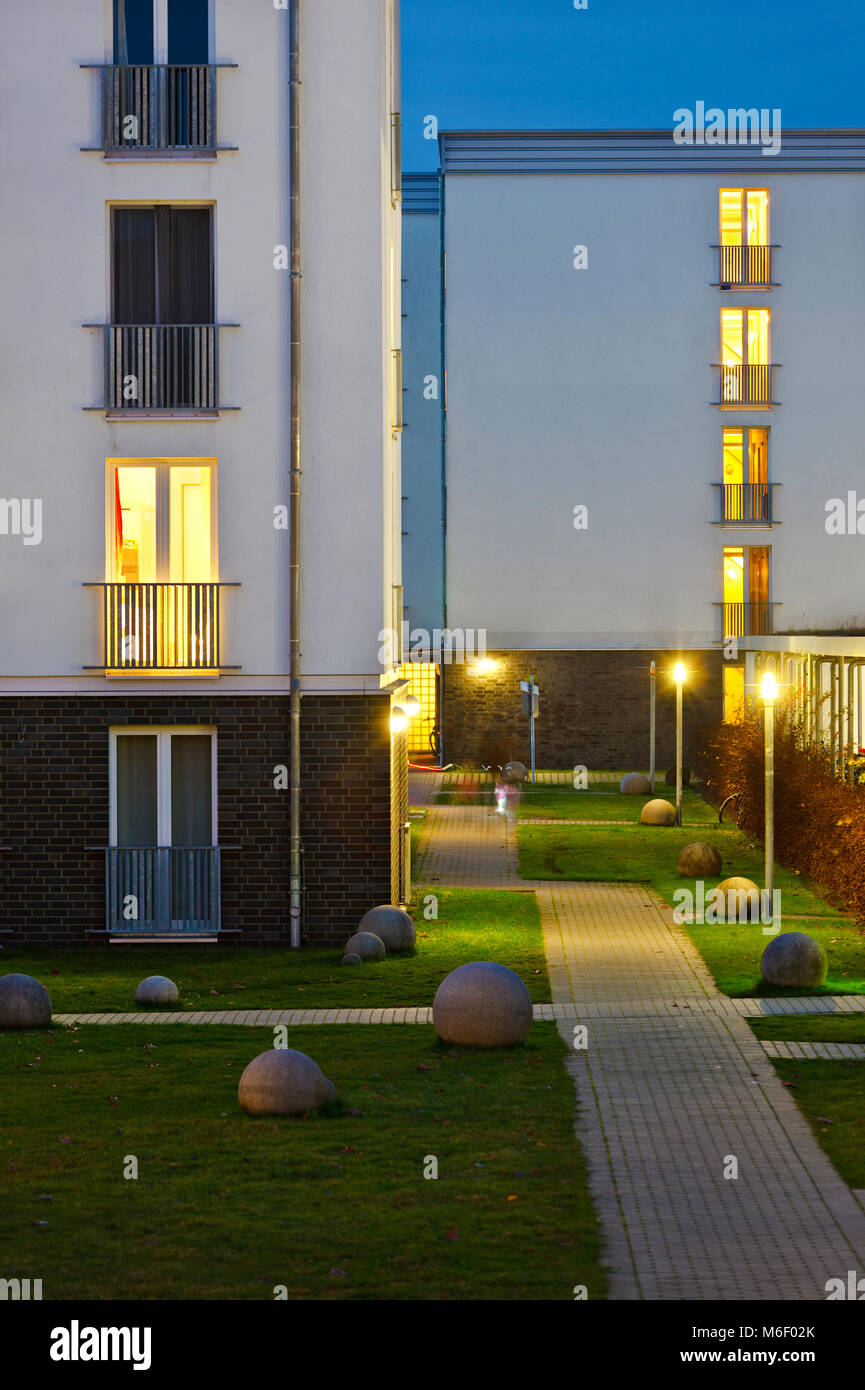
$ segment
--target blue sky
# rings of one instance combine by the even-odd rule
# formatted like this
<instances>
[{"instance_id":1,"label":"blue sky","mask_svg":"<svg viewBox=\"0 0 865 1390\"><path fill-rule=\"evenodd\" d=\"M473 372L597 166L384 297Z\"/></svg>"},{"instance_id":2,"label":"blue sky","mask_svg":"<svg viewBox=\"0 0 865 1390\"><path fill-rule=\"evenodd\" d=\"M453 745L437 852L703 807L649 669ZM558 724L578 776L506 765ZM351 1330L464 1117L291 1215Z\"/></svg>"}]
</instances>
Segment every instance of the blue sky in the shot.
<instances>
[{"instance_id":1,"label":"blue sky","mask_svg":"<svg viewBox=\"0 0 865 1390\"><path fill-rule=\"evenodd\" d=\"M672 111L703 100L707 106L781 108L783 127L865 127L865 6L861 0L763 0L725 0L693 5L681 0L588 0L587 10L575 11L572 0L402 0L403 92L403 167L411 171L437 168L437 144L423 138L423 117L435 114L441 128L672 128Z\"/></svg>"}]
</instances>

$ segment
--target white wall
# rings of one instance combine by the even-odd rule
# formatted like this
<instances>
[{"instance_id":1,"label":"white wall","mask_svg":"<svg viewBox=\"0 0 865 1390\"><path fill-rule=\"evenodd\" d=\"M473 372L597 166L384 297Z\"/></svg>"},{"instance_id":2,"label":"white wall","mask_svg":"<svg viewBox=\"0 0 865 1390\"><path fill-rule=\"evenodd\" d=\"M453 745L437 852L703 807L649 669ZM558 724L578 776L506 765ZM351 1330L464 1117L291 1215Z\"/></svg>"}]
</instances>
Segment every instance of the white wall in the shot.
<instances>
[{"instance_id":1,"label":"white wall","mask_svg":"<svg viewBox=\"0 0 865 1390\"><path fill-rule=\"evenodd\" d=\"M288 241L288 14L271 6L215 2L215 58L239 66L218 74L218 142L240 147L211 161L108 161L79 147L99 143L99 74L78 64L109 60L110 5L98 0L69 0L53 9L50 25L34 6L6 7L0 25L6 62L0 148L6 214L0 232L2 466L0 496L42 498L44 539L37 547L0 534L0 685L53 681L61 688L101 688L106 682L82 671L100 659L100 592L81 583L105 578L105 460L109 457L214 456L218 461L220 579L243 582L224 596L223 659L243 672L216 683L222 688L284 688L288 662L288 531L273 529L273 508L289 502L289 276L273 265L273 248ZM385 219L382 179L390 157L383 144L392 97L386 89L386 0L320 0L304 6L304 334L304 642L308 668L357 685L358 673L375 672L385 567L397 565L390 523L398 455L383 431L382 366L393 307L379 274L395 219ZM107 206L115 201L215 202L217 319L241 324L220 334L220 399L243 408L216 421L111 421L81 408L101 401L102 335L81 326L110 319Z\"/></svg>"},{"instance_id":2,"label":"white wall","mask_svg":"<svg viewBox=\"0 0 865 1390\"><path fill-rule=\"evenodd\" d=\"M865 623L865 538L831 538L824 533L825 500L857 485L865 497L862 441L865 436L865 179L854 174L769 174L762 179L712 175L448 175L446 194L448 422L448 623L453 627L487 627L489 646L548 648L709 645L720 633L722 544L771 544L776 624L827 626L853 618ZM770 186L776 277L783 284L769 293L723 295L710 283L717 279L718 188L737 185ZM770 412L717 409L720 307L733 303L770 306L779 408ZM722 424L769 425L779 525L770 531L724 530L710 524L718 516ZM574 505L589 506L589 531L573 530ZM572 269L572 248L587 245L589 269Z\"/></svg>"}]
</instances>

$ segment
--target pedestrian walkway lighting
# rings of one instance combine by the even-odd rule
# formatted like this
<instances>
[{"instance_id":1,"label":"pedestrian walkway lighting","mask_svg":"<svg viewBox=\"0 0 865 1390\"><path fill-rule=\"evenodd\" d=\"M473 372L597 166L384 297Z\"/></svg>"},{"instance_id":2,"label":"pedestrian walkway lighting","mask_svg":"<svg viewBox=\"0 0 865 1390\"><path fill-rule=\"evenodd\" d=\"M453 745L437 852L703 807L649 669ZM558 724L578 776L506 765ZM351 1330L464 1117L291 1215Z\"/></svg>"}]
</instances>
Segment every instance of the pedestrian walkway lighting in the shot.
<instances>
[{"instance_id":1,"label":"pedestrian walkway lighting","mask_svg":"<svg viewBox=\"0 0 865 1390\"><path fill-rule=\"evenodd\" d=\"M765 830L764 905L763 922L772 922L774 887L774 703L778 694L778 686L774 675L770 670L763 675L761 691L764 704L765 793Z\"/></svg>"},{"instance_id":2,"label":"pedestrian walkway lighting","mask_svg":"<svg viewBox=\"0 0 865 1390\"><path fill-rule=\"evenodd\" d=\"M483 658L471 663L471 668L475 673L481 675L490 673L496 669L496 662L489 658Z\"/></svg>"},{"instance_id":3,"label":"pedestrian walkway lighting","mask_svg":"<svg viewBox=\"0 0 865 1390\"><path fill-rule=\"evenodd\" d=\"M408 721L408 716L405 709L401 706L397 705L392 708L391 715L391 729L392 733L398 733L402 731L407 727Z\"/></svg>"},{"instance_id":4,"label":"pedestrian walkway lighting","mask_svg":"<svg viewBox=\"0 0 865 1390\"><path fill-rule=\"evenodd\" d=\"M414 718L420 711L420 702L417 696L410 694L404 698L403 704L407 717L410 719Z\"/></svg>"},{"instance_id":5,"label":"pedestrian walkway lighting","mask_svg":"<svg viewBox=\"0 0 865 1390\"><path fill-rule=\"evenodd\" d=\"M676 826L681 828L682 822L682 689L686 676L684 665L680 662L676 662L673 673L676 686Z\"/></svg>"}]
</instances>

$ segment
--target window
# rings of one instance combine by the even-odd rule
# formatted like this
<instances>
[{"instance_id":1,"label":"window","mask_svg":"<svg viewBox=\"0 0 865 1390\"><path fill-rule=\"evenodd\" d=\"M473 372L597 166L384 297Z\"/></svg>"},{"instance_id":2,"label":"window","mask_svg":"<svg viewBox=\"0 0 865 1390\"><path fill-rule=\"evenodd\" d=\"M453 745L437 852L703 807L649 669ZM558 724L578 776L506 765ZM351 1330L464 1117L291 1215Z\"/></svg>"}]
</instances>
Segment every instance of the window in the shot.
<instances>
[{"instance_id":1,"label":"window","mask_svg":"<svg viewBox=\"0 0 865 1390\"><path fill-rule=\"evenodd\" d=\"M723 719L725 723L741 723L744 716L744 669L740 666L733 666L725 665L723 672Z\"/></svg>"},{"instance_id":2,"label":"window","mask_svg":"<svg viewBox=\"0 0 865 1390\"><path fill-rule=\"evenodd\" d=\"M771 403L770 328L770 311L765 308L736 308L721 309L721 342L722 404L766 405Z\"/></svg>"},{"instance_id":3,"label":"window","mask_svg":"<svg viewBox=\"0 0 865 1390\"><path fill-rule=\"evenodd\" d=\"M127 847L205 847L217 844L216 763L216 735L214 730L197 726L178 726L160 729L146 727L111 730L111 845Z\"/></svg>"},{"instance_id":4,"label":"window","mask_svg":"<svg viewBox=\"0 0 865 1390\"><path fill-rule=\"evenodd\" d=\"M131 584L159 582L184 583L210 582L215 576L214 554L216 534L213 492L215 463L194 460L174 461L110 461L110 490L108 579Z\"/></svg>"},{"instance_id":5,"label":"window","mask_svg":"<svg viewBox=\"0 0 865 1390\"><path fill-rule=\"evenodd\" d=\"M768 474L768 428L731 427L722 429L722 463L721 522L771 523L771 493Z\"/></svg>"},{"instance_id":6,"label":"window","mask_svg":"<svg viewBox=\"0 0 865 1390\"><path fill-rule=\"evenodd\" d=\"M187 325L212 324L214 320L212 237L212 209L159 206L146 208L114 208L112 220L112 269L113 323L133 325Z\"/></svg>"},{"instance_id":7,"label":"window","mask_svg":"<svg viewBox=\"0 0 865 1390\"><path fill-rule=\"evenodd\" d=\"M174 65L192 65L207 64L209 60L209 29L208 20L209 0L114 0L114 63L120 65L151 65L158 61Z\"/></svg>"},{"instance_id":8,"label":"window","mask_svg":"<svg viewBox=\"0 0 865 1390\"><path fill-rule=\"evenodd\" d=\"M757 246L766 246L768 242L769 191L765 189L737 189L720 189L720 241L722 246L744 245Z\"/></svg>"},{"instance_id":9,"label":"window","mask_svg":"<svg viewBox=\"0 0 865 1390\"><path fill-rule=\"evenodd\" d=\"M722 289L752 286L767 286L771 284L771 248L769 240L769 192L765 189L722 189L720 189L720 260L719 281Z\"/></svg>"},{"instance_id":10,"label":"window","mask_svg":"<svg viewBox=\"0 0 865 1390\"><path fill-rule=\"evenodd\" d=\"M725 638L767 634L771 633L770 574L770 547L723 547L723 605Z\"/></svg>"}]
</instances>

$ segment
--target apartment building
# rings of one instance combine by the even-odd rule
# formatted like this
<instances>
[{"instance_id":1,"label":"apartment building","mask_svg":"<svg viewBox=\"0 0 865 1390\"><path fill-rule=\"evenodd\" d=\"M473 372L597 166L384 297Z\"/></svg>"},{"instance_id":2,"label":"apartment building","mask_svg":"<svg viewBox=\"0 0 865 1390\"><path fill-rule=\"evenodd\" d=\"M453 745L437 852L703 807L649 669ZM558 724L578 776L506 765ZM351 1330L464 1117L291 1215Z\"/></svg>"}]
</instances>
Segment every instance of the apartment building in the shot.
<instances>
[{"instance_id":1,"label":"apartment building","mask_svg":"<svg viewBox=\"0 0 865 1390\"><path fill-rule=\"evenodd\" d=\"M539 765L642 766L648 762L650 662L657 668L659 763L673 758L672 665L684 662L686 758L698 724L738 712L767 659L819 699L839 679L852 712L849 734L861 729L860 666L839 666L865 656L865 540L831 518L861 484L865 430L865 131L784 132L776 154L754 144L676 144L671 132L445 132L441 138L441 297L445 328L444 458L441 466L405 431L406 476L434 468L447 497L444 526L429 517L428 547L443 556L446 629L486 630L487 660L442 664L439 717L446 760L484 762L528 755L528 721L521 712L520 683L533 675L540 690L536 736ZM405 605L428 604L431 584L407 537ZM403 272L409 286L429 273L417 235L405 236ZM433 368L411 342L405 380L414 384Z\"/></svg>"},{"instance_id":2,"label":"apartment building","mask_svg":"<svg viewBox=\"0 0 865 1390\"><path fill-rule=\"evenodd\" d=\"M227 0L67 0L46 20L37 7L17 6L3 16L6 116L0 134L5 199L0 266L4 350L0 564L0 928L20 941L80 944L152 939L324 944L344 940L368 906L404 895L407 870L405 736L390 715L403 687L380 659L381 630L400 622L399 0L323 0L243 5ZM292 745L292 679L300 702L299 739Z\"/></svg>"}]
</instances>

